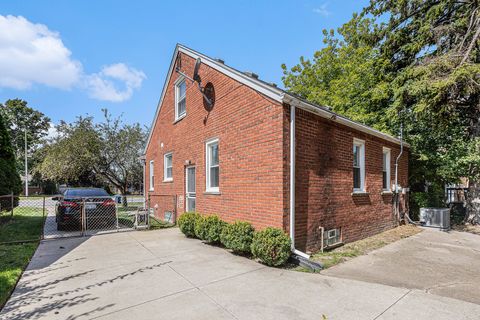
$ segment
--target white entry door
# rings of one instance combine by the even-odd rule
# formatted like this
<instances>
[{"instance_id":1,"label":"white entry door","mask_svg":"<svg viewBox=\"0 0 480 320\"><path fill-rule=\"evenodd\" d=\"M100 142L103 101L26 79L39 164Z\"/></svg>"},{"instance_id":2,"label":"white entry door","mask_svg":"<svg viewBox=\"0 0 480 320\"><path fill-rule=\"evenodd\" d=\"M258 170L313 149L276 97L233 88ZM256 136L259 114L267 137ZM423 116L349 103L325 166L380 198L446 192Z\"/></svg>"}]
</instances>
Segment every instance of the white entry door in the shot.
<instances>
[{"instance_id":1,"label":"white entry door","mask_svg":"<svg viewBox=\"0 0 480 320\"><path fill-rule=\"evenodd\" d=\"M196 183L195 179L196 173L196 168L192 166L186 168L186 196L185 194L186 202L186 211L189 212L194 212L196 209Z\"/></svg>"}]
</instances>

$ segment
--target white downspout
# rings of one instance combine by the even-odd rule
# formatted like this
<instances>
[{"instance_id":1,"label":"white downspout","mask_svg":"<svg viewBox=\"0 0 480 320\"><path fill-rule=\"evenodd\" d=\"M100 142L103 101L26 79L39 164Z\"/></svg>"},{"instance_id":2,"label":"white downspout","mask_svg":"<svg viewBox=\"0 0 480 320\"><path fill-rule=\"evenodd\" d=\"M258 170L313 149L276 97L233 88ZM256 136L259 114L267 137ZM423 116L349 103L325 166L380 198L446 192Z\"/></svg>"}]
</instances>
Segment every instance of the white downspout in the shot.
<instances>
[{"instance_id":1,"label":"white downspout","mask_svg":"<svg viewBox=\"0 0 480 320\"><path fill-rule=\"evenodd\" d=\"M309 260L310 256L309 255L296 249L295 248L295 164L296 160L295 151L296 147L295 134L295 113L296 111L295 106L291 105L290 116L290 228L289 226L292 249L292 252Z\"/></svg>"},{"instance_id":2,"label":"white downspout","mask_svg":"<svg viewBox=\"0 0 480 320\"><path fill-rule=\"evenodd\" d=\"M403 124L401 124L400 131L400 152L396 159L395 164L395 211L396 217L399 222L400 218L399 206L400 202L398 191L399 193L398 182L398 169L399 161L403 153Z\"/></svg>"}]
</instances>

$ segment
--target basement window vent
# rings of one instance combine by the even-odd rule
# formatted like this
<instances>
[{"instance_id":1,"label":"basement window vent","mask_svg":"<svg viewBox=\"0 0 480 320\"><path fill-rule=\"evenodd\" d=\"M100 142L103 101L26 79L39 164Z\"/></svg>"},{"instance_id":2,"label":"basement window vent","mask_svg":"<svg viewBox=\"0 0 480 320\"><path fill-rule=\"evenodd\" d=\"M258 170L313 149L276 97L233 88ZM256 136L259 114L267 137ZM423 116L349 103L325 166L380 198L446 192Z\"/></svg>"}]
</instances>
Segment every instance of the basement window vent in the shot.
<instances>
[{"instance_id":1,"label":"basement window vent","mask_svg":"<svg viewBox=\"0 0 480 320\"><path fill-rule=\"evenodd\" d=\"M341 229L339 228L337 229L331 229L324 232L324 247L330 247L335 245L341 243Z\"/></svg>"},{"instance_id":2,"label":"basement window vent","mask_svg":"<svg viewBox=\"0 0 480 320\"><path fill-rule=\"evenodd\" d=\"M164 214L164 221L168 222L173 223L173 215L172 211L165 211Z\"/></svg>"}]
</instances>

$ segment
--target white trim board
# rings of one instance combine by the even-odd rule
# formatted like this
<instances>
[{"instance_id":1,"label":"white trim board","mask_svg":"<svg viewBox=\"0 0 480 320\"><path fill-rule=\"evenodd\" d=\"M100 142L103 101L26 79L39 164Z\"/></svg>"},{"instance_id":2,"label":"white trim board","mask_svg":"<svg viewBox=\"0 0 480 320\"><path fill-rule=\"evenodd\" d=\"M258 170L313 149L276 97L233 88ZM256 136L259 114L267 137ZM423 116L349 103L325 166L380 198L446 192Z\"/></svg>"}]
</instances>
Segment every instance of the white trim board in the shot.
<instances>
[{"instance_id":1,"label":"white trim board","mask_svg":"<svg viewBox=\"0 0 480 320\"><path fill-rule=\"evenodd\" d=\"M365 133L375 136L393 143L400 144L400 140L392 136L337 114L325 108L302 100L282 90L267 83L252 77L198 52L177 43L175 48L167 75L151 126L144 152L145 153L150 142L167 89L168 84L172 75L177 57L180 52L189 56L194 59L200 58L202 63L224 74L237 81L278 102L293 105L299 108L313 113L330 120L344 125ZM409 147L409 145L404 142L404 146Z\"/></svg>"}]
</instances>

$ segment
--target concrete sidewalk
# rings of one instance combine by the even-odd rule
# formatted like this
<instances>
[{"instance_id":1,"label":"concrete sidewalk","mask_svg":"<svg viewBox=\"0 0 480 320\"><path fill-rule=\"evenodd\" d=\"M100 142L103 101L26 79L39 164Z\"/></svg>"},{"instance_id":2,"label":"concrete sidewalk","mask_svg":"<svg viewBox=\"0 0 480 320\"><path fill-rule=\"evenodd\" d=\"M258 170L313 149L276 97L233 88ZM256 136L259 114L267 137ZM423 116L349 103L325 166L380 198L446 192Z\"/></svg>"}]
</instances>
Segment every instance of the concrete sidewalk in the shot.
<instances>
[{"instance_id":1,"label":"concrete sidewalk","mask_svg":"<svg viewBox=\"0 0 480 320\"><path fill-rule=\"evenodd\" d=\"M42 242L27 270L20 281L12 297L0 314L0 319L136 319L321 319L322 315L330 319L478 319L480 305L430 294L420 291L327 276L269 268L249 259L233 255L223 249L203 244L199 240L187 239L176 229L154 231L117 233L86 238L61 239Z\"/></svg>"}]
</instances>

